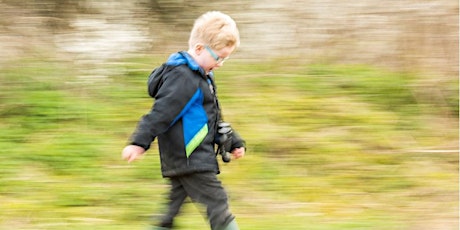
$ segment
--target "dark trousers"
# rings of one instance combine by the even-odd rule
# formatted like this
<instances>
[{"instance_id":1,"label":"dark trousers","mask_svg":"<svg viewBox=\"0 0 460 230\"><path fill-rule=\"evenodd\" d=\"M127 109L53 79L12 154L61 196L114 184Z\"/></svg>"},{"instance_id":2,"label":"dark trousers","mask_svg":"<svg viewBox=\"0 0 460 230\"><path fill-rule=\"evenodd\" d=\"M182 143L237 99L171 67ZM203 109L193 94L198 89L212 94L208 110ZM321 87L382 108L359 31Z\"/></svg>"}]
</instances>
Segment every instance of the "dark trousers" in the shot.
<instances>
[{"instance_id":1,"label":"dark trousers","mask_svg":"<svg viewBox=\"0 0 460 230\"><path fill-rule=\"evenodd\" d=\"M234 217L229 210L227 195L221 183L217 178L215 173L211 172L205 172L170 178L171 186L169 197L168 211L163 218L160 225L162 227L172 228L173 220L178 213L187 196L191 198L195 202L201 203L206 207L208 220L210 221L211 229L221 229L230 223L234 218Z\"/></svg>"}]
</instances>

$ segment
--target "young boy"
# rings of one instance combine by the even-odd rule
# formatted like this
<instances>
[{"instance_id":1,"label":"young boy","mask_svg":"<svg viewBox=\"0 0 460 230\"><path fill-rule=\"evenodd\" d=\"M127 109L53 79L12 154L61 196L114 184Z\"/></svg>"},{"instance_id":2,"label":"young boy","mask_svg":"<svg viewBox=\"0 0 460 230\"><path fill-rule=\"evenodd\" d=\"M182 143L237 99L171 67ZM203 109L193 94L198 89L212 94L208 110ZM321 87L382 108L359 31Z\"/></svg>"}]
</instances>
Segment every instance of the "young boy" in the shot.
<instances>
[{"instance_id":1,"label":"young boy","mask_svg":"<svg viewBox=\"0 0 460 230\"><path fill-rule=\"evenodd\" d=\"M231 54L239 44L239 33L235 22L227 15L220 12L212 11L204 14L195 21L189 40L189 50L172 54L166 63L154 70L149 77L148 86L148 92L155 100L151 111L141 118L128 146L123 149L122 158L130 162L138 158L148 150L152 141L157 137L160 155L162 175L170 180L171 184L168 209L157 229L171 229L173 225L173 220L187 196L193 200L202 204L207 208L207 214L212 230L231 230L238 229L235 219L229 210L227 195L225 191L217 177L219 170L215 149L218 124L222 120L212 71L222 66L224 62ZM234 160L243 157L245 153L244 141L234 130L230 135L231 145L226 145Z\"/></svg>"}]
</instances>

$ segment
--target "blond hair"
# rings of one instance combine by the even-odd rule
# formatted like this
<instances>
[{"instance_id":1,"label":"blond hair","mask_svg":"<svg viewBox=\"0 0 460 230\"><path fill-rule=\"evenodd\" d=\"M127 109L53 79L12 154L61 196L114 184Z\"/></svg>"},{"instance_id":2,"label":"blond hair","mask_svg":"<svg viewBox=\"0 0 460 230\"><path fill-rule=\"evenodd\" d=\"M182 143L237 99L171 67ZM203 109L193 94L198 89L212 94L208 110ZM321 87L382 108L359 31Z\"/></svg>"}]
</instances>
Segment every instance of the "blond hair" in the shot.
<instances>
[{"instance_id":1,"label":"blond hair","mask_svg":"<svg viewBox=\"0 0 460 230\"><path fill-rule=\"evenodd\" d=\"M195 22L189 38L189 48L193 48L196 44L201 43L210 46L211 48L219 50L225 47L229 47L233 46L238 47L240 42L239 33L238 29L234 20L229 16L225 14L218 11L210 11L200 16Z\"/></svg>"}]
</instances>

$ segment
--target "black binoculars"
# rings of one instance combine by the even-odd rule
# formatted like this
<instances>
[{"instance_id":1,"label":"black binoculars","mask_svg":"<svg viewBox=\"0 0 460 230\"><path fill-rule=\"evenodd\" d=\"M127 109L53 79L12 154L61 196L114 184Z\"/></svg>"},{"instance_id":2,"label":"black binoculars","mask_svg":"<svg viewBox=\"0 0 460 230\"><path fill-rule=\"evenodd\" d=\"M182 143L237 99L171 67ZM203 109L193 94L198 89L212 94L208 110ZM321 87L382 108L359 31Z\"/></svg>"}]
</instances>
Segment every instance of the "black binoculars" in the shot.
<instances>
[{"instance_id":1,"label":"black binoculars","mask_svg":"<svg viewBox=\"0 0 460 230\"><path fill-rule=\"evenodd\" d=\"M223 122L218 122L217 133L217 135L215 139L215 143L218 145L217 152L216 154L220 154L222 157L222 161L228 164L231 160L231 156L230 154L232 142L232 129L229 123Z\"/></svg>"}]
</instances>

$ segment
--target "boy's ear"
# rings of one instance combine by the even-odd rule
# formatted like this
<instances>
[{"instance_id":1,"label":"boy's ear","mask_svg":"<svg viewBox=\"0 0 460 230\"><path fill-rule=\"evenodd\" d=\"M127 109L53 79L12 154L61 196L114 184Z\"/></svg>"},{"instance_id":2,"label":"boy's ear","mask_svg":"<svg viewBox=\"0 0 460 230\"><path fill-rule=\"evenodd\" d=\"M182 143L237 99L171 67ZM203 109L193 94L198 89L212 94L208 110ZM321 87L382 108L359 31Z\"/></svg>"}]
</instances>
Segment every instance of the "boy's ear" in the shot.
<instances>
[{"instance_id":1,"label":"boy's ear","mask_svg":"<svg viewBox=\"0 0 460 230\"><path fill-rule=\"evenodd\" d=\"M203 44L199 43L197 43L194 48L196 54L200 54L205 48Z\"/></svg>"}]
</instances>

